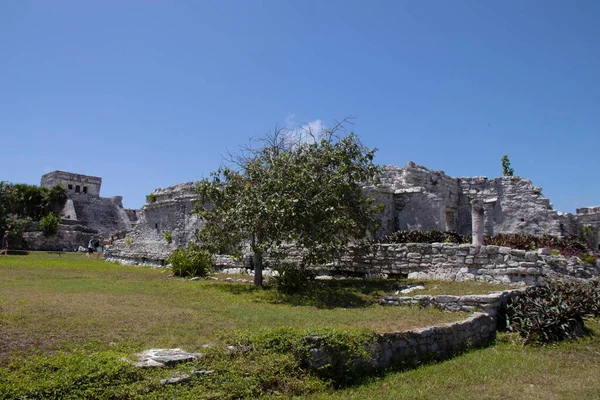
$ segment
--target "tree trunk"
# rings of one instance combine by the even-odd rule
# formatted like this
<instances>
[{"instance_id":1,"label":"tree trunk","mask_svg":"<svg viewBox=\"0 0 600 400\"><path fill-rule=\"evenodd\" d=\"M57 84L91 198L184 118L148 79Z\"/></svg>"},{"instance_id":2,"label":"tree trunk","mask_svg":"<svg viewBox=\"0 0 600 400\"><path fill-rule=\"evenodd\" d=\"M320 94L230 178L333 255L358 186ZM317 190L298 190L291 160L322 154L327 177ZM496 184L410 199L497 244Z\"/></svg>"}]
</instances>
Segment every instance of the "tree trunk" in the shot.
<instances>
[{"instance_id":1,"label":"tree trunk","mask_svg":"<svg viewBox=\"0 0 600 400\"><path fill-rule=\"evenodd\" d=\"M253 256L254 260L254 284L257 286L262 287L263 283L263 277L262 273L263 269L263 257L261 252L259 252L255 251Z\"/></svg>"},{"instance_id":2,"label":"tree trunk","mask_svg":"<svg viewBox=\"0 0 600 400\"><path fill-rule=\"evenodd\" d=\"M253 255L254 271L254 283L256 286L263 287L263 278L262 274L263 268L263 262L262 251L258 250L256 245L257 241L260 243L261 239L260 235L257 239L257 235L253 233L252 236L252 241L251 246L254 253Z\"/></svg>"}]
</instances>

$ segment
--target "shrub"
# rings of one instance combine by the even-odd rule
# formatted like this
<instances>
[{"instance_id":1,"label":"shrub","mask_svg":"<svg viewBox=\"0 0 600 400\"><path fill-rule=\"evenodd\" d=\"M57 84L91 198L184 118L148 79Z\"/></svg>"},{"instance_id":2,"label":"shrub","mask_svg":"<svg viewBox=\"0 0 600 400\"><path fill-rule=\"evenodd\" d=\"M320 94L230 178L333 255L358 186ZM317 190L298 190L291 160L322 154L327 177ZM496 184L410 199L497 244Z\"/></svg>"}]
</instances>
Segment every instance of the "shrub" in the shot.
<instances>
[{"instance_id":1,"label":"shrub","mask_svg":"<svg viewBox=\"0 0 600 400\"><path fill-rule=\"evenodd\" d=\"M582 263L589 264L595 264L597 260L597 257L593 254L586 253L582 253L579 255L579 259Z\"/></svg>"},{"instance_id":2,"label":"shrub","mask_svg":"<svg viewBox=\"0 0 600 400\"><path fill-rule=\"evenodd\" d=\"M286 294L293 294L302 293L306 291L310 284L309 278L314 277L310 273L303 268L289 263L281 263L273 269L278 272L277 276L272 277L271 281L278 292Z\"/></svg>"},{"instance_id":3,"label":"shrub","mask_svg":"<svg viewBox=\"0 0 600 400\"><path fill-rule=\"evenodd\" d=\"M600 316L600 287L597 281L587 285L578 285L559 282L551 282L541 286L528 288L525 292L514 297L508 302L506 312L507 325L509 330L517 332L525 339L526 343L545 343L580 337L583 333L583 316Z\"/></svg>"},{"instance_id":4,"label":"shrub","mask_svg":"<svg viewBox=\"0 0 600 400\"><path fill-rule=\"evenodd\" d=\"M181 247L171 253L167 260L173 271L174 275L185 277L201 276L203 277L208 275L213 270L213 256L196 244L192 243L186 248Z\"/></svg>"},{"instance_id":5,"label":"shrub","mask_svg":"<svg viewBox=\"0 0 600 400\"><path fill-rule=\"evenodd\" d=\"M153 193L151 193L146 196L146 200L150 203L152 203L156 201L156 195Z\"/></svg>"},{"instance_id":6,"label":"shrub","mask_svg":"<svg viewBox=\"0 0 600 400\"><path fill-rule=\"evenodd\" d=\"M168 244L171 244L172 242L172 234L169 232L165 232L164 235L163 235Z\"/></svg>"},{"instance_id":7,"label":"shrub","mask_svg":"<svg viewBox=\"0 0 600 400\"><path fill-rule=\"evenodd\" d=\"M426 231L421 231L404 230L400 231L397 231L383 238L381 242L384 243L393 243L397 244L404 243L454 243L458 244L465 243L465 237L462 236L454 232L444 232L432 230Z\"/></svg>"},{"instance_id":8,"label":"shrub","mask_svg":"<svg viewBox=\"0 0 600 400\"><path fill-rule=\"evenodd\" d=\"M60 219L53 213L51 212L40 219L40 227L45 237L51 236L57 233L59 224L60 224Z\"/></svg>"},{"instance_id":9,"label":"shrub","mask_svg":"<svg viewBox=\"0 0 600 400\"><path fill-rule=\"evenodd\" d=\"M502 164L503 176L513 176L514 174L514 170L515 169L511 168L510 161L507 155L505 154L504 154L501 160Z\"/></svg>"},{"instance_id":10,"label":"shrub","mask_svg":"<svg viewBox=\"0 0 600 400\"><path fill-rule=\"evenodd\" d=\"M533 235L521 234L506 234L500 233L493 236L488 236L484 237L484 245L492 245L508 247L516 249L525 250L529 251L534 250L538 248L538 237Z\"/></svg>"},{"instance_id":11,"label":"shrub","mask_svg":"<svg viewBox=\"0 0 600 400\"><path fill-rule=\"evenodd\" d=\"M130 237L126 237L125 239L125 243L130 247L133 243L133 239Z\"/></svg>"}]
</instances>

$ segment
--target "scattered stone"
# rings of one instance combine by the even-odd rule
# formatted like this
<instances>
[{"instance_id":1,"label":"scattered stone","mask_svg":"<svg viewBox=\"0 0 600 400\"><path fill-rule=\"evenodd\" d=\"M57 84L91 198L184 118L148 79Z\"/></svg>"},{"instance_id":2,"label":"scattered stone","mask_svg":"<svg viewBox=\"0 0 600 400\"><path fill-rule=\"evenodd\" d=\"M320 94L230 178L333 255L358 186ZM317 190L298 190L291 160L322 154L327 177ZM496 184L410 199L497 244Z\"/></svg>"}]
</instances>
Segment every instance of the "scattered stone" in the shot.
<instances>
[{"instance_id":1,"label":"scattered stone","mask_svg":"<svg viewBox=\"0 0 600 400\"><path fill-rule=\"evenodd\" d=\"M201 279L198 277L193 277L188 280L193 281L197 281Z\"/></svg>"},{"instance_id":2,"label":"scattered stone","mask_svg":"<svg viewBox=\"0 0 600 400\"><path fill-rule=\"evenodd\" d=\"M173 349L149 349L137 355L139 361L135 365L142 368L153 367L173 366L180 363L193 361L204 356L200 353L189 353L177 348Z\"/></svg>"},{"instance_id":3,"label":"scattered stone","mask_svg":"<svg viewBox=\"0 0 600 400\"><path fill-rule=\"evenodd\" d=\"M226 349L231 353L241 352L242 353L248 352L252 350L252 347L243 345L239 345L235 346L227 346Z\"/></svg>"}]
</instances>

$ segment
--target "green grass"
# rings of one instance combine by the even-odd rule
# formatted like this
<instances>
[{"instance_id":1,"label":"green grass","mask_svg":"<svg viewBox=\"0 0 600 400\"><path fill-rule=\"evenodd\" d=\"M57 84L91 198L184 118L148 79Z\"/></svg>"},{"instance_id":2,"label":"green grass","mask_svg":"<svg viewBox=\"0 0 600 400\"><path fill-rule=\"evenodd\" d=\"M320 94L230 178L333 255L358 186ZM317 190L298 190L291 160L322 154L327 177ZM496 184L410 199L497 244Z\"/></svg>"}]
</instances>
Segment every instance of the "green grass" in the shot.
<instances>
[{"instance_id":1,"label":"green grass","mask_svg":"<svg viewBox=\"0 0 600 400\"><path fill-rule=\"evenodd\" d=\"M585 321L592 335L578 341L543 347L524 346L512 342L512 336L501 334L499 344L483 349L473 350L447 361L424 365L412 370L390 371L354 381L354 385L339 387L325 377L307 370L294 355L299 351L298 337L306 330L328 330L335 338L352 337L353 328L367 328L381 331L405 329L459 319L465 316L415 308L383 307L373 304L381 295L394 290L396 282L348 280L320 282L307 294L300 296L283 296L245 284L204 280L194 282L168 277L169 271L146 268L118 266L77 254L54 255L45 253L33 253L27 256L0 257L0 398L75 399L230 399L238 398L363 399L600 399L600 321ZM148 347L182 347L187 350L205 352L206 356L198 361L173 368L141 371L121 359ZM221 346L200 350L203 343L224 343L240 336L231 333L240 329L256 333L256 343L283 343L290 337L290 348L229 354ZM491 287L475 283L463 284L425 281L428 294L446 294L487 293ZM160 379L179 375L193 370L213 370L213 375L193 377L187 384L161 386Z\"/></svg>"},{"instance_id":2,"label":"green grass","mask_svg":"<svg viewBox=\"0 0 600 400\"><path fill-rule=\"evenodd\" d=\"M181 347L191 351L197 350L204 344L218 341L221 333L239 329L254 330L265 328L291 327L301 329L340 328L367 328L379 331L403 330L457 320L466 317L432 310L398 307L384 307L377 304L383 292L367 284L360 286L337 283L331 287L320 286L306 296L279 296L272 290L259 289L251 285L207 280L191 281L170 277L168 270L120 266L97 259L87 259L85 255L69 253L62 257L42 252L21 256L0 256L0 362L9 358L11 352L33 348L48 352L60 348L62 342L83 343L93 340L103 343L137 342L140 347Z\"/></svg>"}]
</instances>

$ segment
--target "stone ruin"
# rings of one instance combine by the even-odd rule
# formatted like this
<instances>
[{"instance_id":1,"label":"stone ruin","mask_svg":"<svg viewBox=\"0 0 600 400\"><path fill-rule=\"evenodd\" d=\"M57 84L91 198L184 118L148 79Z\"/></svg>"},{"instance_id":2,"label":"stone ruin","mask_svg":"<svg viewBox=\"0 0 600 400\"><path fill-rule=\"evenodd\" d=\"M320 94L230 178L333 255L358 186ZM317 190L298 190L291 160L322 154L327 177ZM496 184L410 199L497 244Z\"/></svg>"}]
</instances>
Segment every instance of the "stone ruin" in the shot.
<instances>
[{"instance_id":1,"label":"stone ruin","mask_svg":"<svg viewBox=\"0 0 600 400\"><path fill-rule=\"evenodd\" d=\"M119 235L123 237L132 227L137 220L137 210L125 209L122 204L122 196L117 196L106 198L100 197L100 192L102 179L98 177L71 173L62 171L54 171L42 176L40 185L49 189L60 184L67 190L67 199L60 215L61 223L57 234L46 238L39 230L33 229L24 233L24 239L29 249L38 250L73 250L81 246L86 247L90 237L103 238L108 238L113 235Z\"/></svg>"},{"instance_id":2,"label":"stone ruin","mask_svg":"<svg viewBox=\"0 0 600 400\"><path fill-rule=\"evenodd\" d=\"M385 166L377 184L364 186L364 192L386 206L380 217L381 229L377 234L383 236L398 230L428 230L451 231L464 235L473 234L473 246L483 245L483 235L502 233L548 234L558 236L577 234L586 226L592 243L597 248L600 225L600 207L579 208L576 215L554 211L550 202L529 179L518 177L502 177L491 179L484 177L450 177L443 172L430 170L410 161L405 167ZM195 181L155 190L140 210L123 209L121 197L100 198L101 178L57 171L42 176L42 186L49 187L60 184L68 189L68 199L62 212L59 232L55 237L45 238L38 232L28 232L25 238L33 249L69 249L86 244L90 236L110 237L118 232L120 240L106 250L105 259L125 264L138 265L165 266L168 255L178 247L187 245L203 225L203 221L190 213L198 199ZM429 276L426 271L440 271L437 275L460 276L477 279L477 274L459 270L471 267L469 257L457 261L449 274L443 274L441 264L429 260L428 250L420 255L418 268L407 256L412 250L404 253L397 249L397 266L390 268L389 251L380 249L375 255L356 255L357 259L345 259L328 268L350 275L389 274ZM509 273L491 279L489 271L479 273L487 277L481 280L502 282L520 280L530 282L544 275L532 270L533 266L525 265L523 271L530 267L531 274L521 274L512 260L510 267L497 257L492 257L494 269L512 268ZM571 259L562 266L567 270L579 271L576 275L582 277L590 275L595 271L582 272L579 265ZM244 267L243 263L237 263L225 256L216 258L217 267ZM536 271L555 271L557 267L541 263ZM443 264L449 268L453 258L444 258ZM462 254L464 250L448 250L447 252ZM488 268L479 262L476 268Z\"/></svg>"},{"instance_id":3,"label":"stone ruin","mask_svg":"<svg viewBox=\"0 0 600 400\"><path fill-rule=\"evenodd\" d=\"M547 234L561 236L579 233L584 223L593 228L596 242L600 225L600 207L577 209L577 215L555 211L550 202L529 179L518 177L502 177L491 179L484 177L450 177L443 172L430 170L410 161L405 167L385 166L378 184L363 187L366 193L386 206L380 217L382 227L378 235L382 236L398 230L428 230L453 231L463 235L473 234L475 247L482 244L483 236L504 233ZM152 199L138 211L138 219L127 234L128 240L120 240L106 252L105 258L120 263L134 265L165 266L169 254L178 247L186 245L204 224L198 217L188 215L199 198L195 191L196 183L190 182L154 190ZM417 266L407 260L390 269L388 251L378 251L386 257L360 255L358 259L347 259L327 268L352 276L382 273L386 276L395 271L403 277L411 273L428 276L423 269L440 270L442 265L431 261L423 261ZM509 267L498 257L494 257L493 268L510 269L509 273L491 279L488 271L484 280L493 282L536 281L544 275L538 271L556 271L557 266L547 266L541 262L534 266L526 264L521 268L511 258ZM461 276L476 280L478 275L460 269L469 268L470 257L462 257L449 274L436 274L442 276ZM583 272L575 260L565 261L564 269L575 271L578 277L592 276L594 270ZM216 264L221 267L243 267L244 263L236 263L226 257L217 257ZM432 258L427 252L419 256L419 260ZM399 260L407 257L406 251L397 253ZM454 261L445 257L443 263L447 266ZM172 236L171 244L165 238L166 232ZM487 267L476 263L477 270ZM524 264L530 260L519 260ZM528 267L531 273L524 273ZM474 253L467 249L467 254Z\"/></svg>"}]
</instances>

